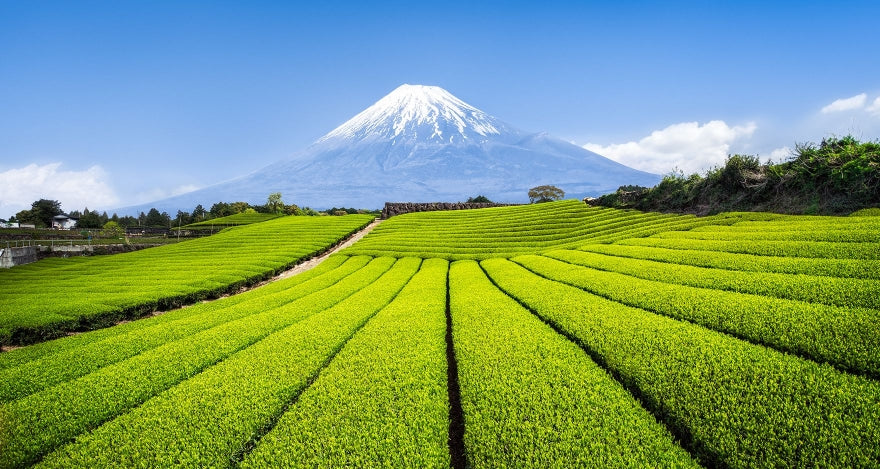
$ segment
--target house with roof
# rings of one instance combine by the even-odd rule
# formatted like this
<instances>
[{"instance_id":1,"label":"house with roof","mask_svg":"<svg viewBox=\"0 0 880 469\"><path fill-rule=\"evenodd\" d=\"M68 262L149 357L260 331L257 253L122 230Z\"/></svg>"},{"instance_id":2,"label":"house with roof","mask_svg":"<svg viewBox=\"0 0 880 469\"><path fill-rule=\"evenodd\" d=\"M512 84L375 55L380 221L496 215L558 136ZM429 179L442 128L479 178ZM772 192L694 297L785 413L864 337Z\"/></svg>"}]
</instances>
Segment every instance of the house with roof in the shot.
<instances>
[{"instance_id":1,"label":"house with roof","mask_svg":"<svg viewBox=\"0 0 880 469\"><path fill-rule=\"evenodd\" d=\"M61 229L66 230L74 228L79 218L70 216L66 214L61 214L53 217L52 224L52 229Z\"/></svg>"}]
</instances>

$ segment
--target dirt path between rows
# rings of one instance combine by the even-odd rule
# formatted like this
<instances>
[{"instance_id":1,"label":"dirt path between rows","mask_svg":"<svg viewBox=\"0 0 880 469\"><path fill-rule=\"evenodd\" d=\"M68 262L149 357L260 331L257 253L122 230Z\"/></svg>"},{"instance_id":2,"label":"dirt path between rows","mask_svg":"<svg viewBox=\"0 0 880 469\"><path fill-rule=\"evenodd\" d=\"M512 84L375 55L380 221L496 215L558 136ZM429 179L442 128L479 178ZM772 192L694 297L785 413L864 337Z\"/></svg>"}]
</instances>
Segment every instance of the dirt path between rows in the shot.
<instances>
[{"instance_id":1,"label":"dirt path between rows","mask_svg":"<svg viewBox=\"0 0 880 469\"><path fill-rule=\"evenodd\" d=\"M270 279L255 286L255 288L259 286L296 275L309 270L315 267L321 263L331 255L336 253L352 245L374 229L381 221L378 217L366 227L335 247L321 255L296 265L290 269L277 275Z\"/></svg>"},{"instance_id":2,"label":"dirt path between rows","mask_svg":"<svg viewBox=\"0 0 880 469\"><path fill-rule=\"evenodd\" d=\"M319 265L330 256L350 246L362 238L378 225L381 221L378 217L368 225L345 240L321 255L307 260L294 266L287 270L267 280L258 283L246 288L243 288L234 293L223 295L217 298L200 302L195 304L207 303L211 302L234 295L240 294L283 279L288 278L312 269ZM193 305L185 305L180 308L149 313L136 319L129 319L116 322L112 325L118 325L133 321L163 314L174 310L188 307ZM4 346L0 346L0 353L6 352L21 348L21 346L8 345ZM66 333L67 336L77 335L84 332L79 331L75 331Z\"/></svg>"}]
</instances>

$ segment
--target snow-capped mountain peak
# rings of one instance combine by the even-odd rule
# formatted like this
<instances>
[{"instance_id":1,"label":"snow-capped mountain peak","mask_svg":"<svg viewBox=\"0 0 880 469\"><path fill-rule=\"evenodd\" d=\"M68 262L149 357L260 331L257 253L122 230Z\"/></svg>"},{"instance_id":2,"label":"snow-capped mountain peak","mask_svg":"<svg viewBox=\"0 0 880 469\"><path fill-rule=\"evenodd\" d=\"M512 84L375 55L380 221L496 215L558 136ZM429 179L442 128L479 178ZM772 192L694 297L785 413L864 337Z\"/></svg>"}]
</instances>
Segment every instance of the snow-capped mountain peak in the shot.
<instances>
[{"instance_id":1,"label":"snow-capped mountain peak","mask_svg":"<svg viewBox=\"0 0 880 469\"><path fill-rule=\"evenodd\" d=\"M242 177L151 204L128 208L123 213L138 213L154 207L169 212L217 202L239 200L261 204L271 192L283 192L284 200L319 209L331 207L380 208L386 201L415 202L460 201L476 195L483 195L500 202L526 202L529 187L551 183L564 190L569 197L593 196L613 191L622 185L652 186L661 180L659 176L634 170L573 144L547 135L522 132L466 103L439 87L431 86L403 85L302 151Z\"/></svg>"},{"instance_id":2,"label":"snow-capped mountain peak","mask_svg":"<svg viewBox=\"0 0 880 469\"><path fill-rule=\"evenodd\" d=\"M415 85L403 84L374 104L320 139L317 143L338 139L349 141L356 141L371 138L382 138L396 142L401 139L442 144L457 143L476 143L485 141L487 137L510 133L518 133L509 126L454 96L442 88L435 86Z\"/></svg>"}]
</instances>

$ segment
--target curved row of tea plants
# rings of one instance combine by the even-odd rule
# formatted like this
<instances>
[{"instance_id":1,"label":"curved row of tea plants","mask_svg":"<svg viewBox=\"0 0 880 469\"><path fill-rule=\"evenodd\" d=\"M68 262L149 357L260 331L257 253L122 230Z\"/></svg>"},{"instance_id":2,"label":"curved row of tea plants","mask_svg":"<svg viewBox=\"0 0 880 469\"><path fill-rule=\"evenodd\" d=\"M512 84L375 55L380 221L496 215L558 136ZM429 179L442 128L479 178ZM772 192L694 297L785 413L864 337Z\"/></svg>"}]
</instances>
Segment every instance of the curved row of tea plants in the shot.
<instances>
[{"instance_id":1,"label":"curved row of tea plants","mask_svg":"<svg viewBox=\"0 0 880 469\"><path fill-rule=\"evenodd\" d=\"M668 426L702 465L727 467L795 467L799 466L872 467L880 460L880 405L880 384L875 380L848 374L830 367L789 355L692 324L614 302L574 287L543 278L508 260L492 259L481 262L484 268L501 289L527 306L537 315L579 344L646 405L651 412Z\"/></svg>"},{"instance_id":2,"label":"curved row of tea plants","mask_svg":"<svg viewBox=\"0 0 880 469\"><path fill-rule=\"evenodd\" d=\"M362 250L359 242L345 253L387 254L393 257L333 256L315 270L224 299L137 321L0 354L0 468L36 464L53 467L210 466L278 467L282 466L557 467L568 466L737 467L872 467L880 460L880 332L877 328L877 263L863 242L786 241L793 232L847 231L837 219L732 213L700 218L590 208L578 203L563 203L394 217L378 226L382 236ZM665 230L712 233L719 240L665 239ZM708 242L762 254L688 249L683 244ZM765 225L779 240L731 239ZM668 241L684 243L676 248L637 245Z\"/></svg>"},{"instance_id":3,"label":"curved row of tea plants","mask_svg":"<svg viewBox=\"0 0 880 469\"><path fill-rule=\"evenodd\" d=\"M843 278L818 275L744 271L694 266L616 256L584 251L561 250L549 251L543 254L566 262L599 270L618 273L651 281L779 298L851 308L880 309L880 281L871 279Z\"/></svg>"},{"instance_id":4,"label":"curved row of tea plants","mask_svg":"<svg viewBox=\"0 0 880 469\"><path fill-rule=\"evenodd\" d=\"M563 462L568 467L698 467L686 452L674 442L672 435L621 386L575 344L560 335L494 286L475 261L457 261L451 266L449 294L465 428L464 438L468 462L474 467L553 467Z\"/></svg>"},{"instance_id":5,"label":"curved row of tea plants","mask_svg":"<svg viewBox=\"0 0 880 469\"><path fill-rule=\"evenodd\" d=\"M624 304L695 323L754 342L830 364L843 369L880 377L880 332L876 327L880 311L864 308L846 308L705 288L701 288L643 279L618 273L592 269L541 256L528 255L513 259L528 269L552 280L576 286L602 297ZM554 252L552 256L577 261L583 258L576 253Z\"/></svg>"},{"instance_id":6,"label":"curved row of tea plants","mask_svg":"<svg viewBox=\"0 0 880 469\"><path fill-rule=\"evenodd\" d=\"M281 214L277 214L254 212L245 212L222 217L220 217L184 225L181 229L219 229L223 227L245 225L267 221L284 216Z\"/></svg>"},{"instance_id":7,"label":"curved row of tea plants","mask_svg":"<svg viewBox=\"0 0 880 469\"><path fill-rule=\"evenodd\" d=\"M305 282L278 282L290 286L283 292L289 298L274 307L261 308L251 304L250 313L241 317L234 304L210 314L191 318L198 322L208 321L211 325L184 337L172 338L126 358L116 357L109 359L106 365L76 373L67 380L42 387L7 392L8 402L0 404L0 414L5 415L6 423L0 431L0 467L15 467L34 461L80 434L150 400L157 394L209 369L255 344L262 344L280 331L299 323L340 303L359 305L352 295L373 296L362 291L375 286L377 281L395 262L389 258L377 258L364 266L340 279L331 271ZM179 327L184 318L158 325L137 321L141 328L135 334L158 334ZM51 366L67 357L60 351L40 358L36 366ZM102 344L110 348L128 339L130 333L104 339ZM92 343L67 348L68 356L80 350L87 353ZM4 374L13 374L18 368L30 366L30 362L2 370ZM338 281L329 287L321 279L325 274ZM229 308L234 309L228 317L223 314ZM222 316L222 320L217 324L214 316Z\"/></svg>"},{"instance_id":8,"label":"curved row of tea plants","mask_svg":"<svg viewBox=\"0 0 880 469\"><path fill-rule=\"evenodd\" d=\"M155 310L164 310L218 296L264 280L302 260L323 252L370 222L371 216L344 217L285 217L259 224L231 228L215 236L118 255L43 261L0 271L0 344L21 344L58 336L67 331L91 328L112 323L120 319L140 316Z\"/></svg>"},{"instance_id":9,"label":"curved row of tea plants","mask_svg":"<svg viewBox=\"0 0 880 469\"><path fill-rule=\"evenodd\" d=\"M667 263L739 271L790 274L880 280L880 263L876 260L852 259L785 257L736 253L714 250L682 249L618 244L593 244L581 246L579 250L620 257L649 260Z\"/></svg>"},{"instance_id":10,"label":"curved row of tea plants","mask_svg":"<svg viewBox=\"0 0 880 469\"><path fill-rule=\"evenodd\" d=\"M325 305L306 317L283 328L211 367L147 401L142 405L100 426L42 460L42 467L126 467L135 466L166 467L176 465L211 467L226 465L246 450L252 440L271 427L281 413L314 381L318 374L369 319L394 298L419 267L419 259L404 259L397 262L373 282L334 305Z\"/></svg>"},{"instance_id":11,"label":"curved row of tea plants","mask_svg":"<svg viewBox=\"0 0 880 469\"><path fill-rule=\"evenodd\" d=\"M353 467L450 467L450 457L447 444L448 415L445 329L447 262L439 259L429 259L394 300L377 314L340 352L280 418L274 428L261 439L255 449L243 462L242 467L317 467L329 465Z\"/></svg>"},{"instance_id":12,"label":"curved row of tea plants","mask_svg":"<svg viewBox=\"0 0 880 469\"><path fill-rule=\"evenodd\" d=\"M425 258L438 257L450 260L467 259L481 259L539 252L548 249L579 246L588 242L610 242L634 236L646 236L671 229L681 230L709 224L732 223L743 218L739 215L703 218L590 207L578 201L567 200L558 202L523 206L442 212L421 212L395 216L385 221L362 240L345 251L352 255L389 255L397 257L415 256Z\"/></svg>"}]
</instances>

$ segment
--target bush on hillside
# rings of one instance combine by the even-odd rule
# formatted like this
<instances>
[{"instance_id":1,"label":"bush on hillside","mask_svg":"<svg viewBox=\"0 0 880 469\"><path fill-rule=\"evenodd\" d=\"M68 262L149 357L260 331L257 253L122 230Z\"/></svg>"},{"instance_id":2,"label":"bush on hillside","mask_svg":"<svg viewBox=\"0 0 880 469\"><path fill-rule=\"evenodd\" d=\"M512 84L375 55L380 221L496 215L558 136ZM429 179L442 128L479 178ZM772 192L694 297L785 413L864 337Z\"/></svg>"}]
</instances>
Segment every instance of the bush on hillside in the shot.
<instances>
[{"instance_id":1,"label":"bush on hillside","mask_svg":"<svg viewBox=\"0 0 880 469\"><path fill-rule=\"evenodd\" d=\"M671 211L704 214L735 210L742 211L773 211L785 213L844 214L880 203L880 142L861 143L852 136L825 139L818 145L810 143L797 145L793 157L786 162L761 164L757 156L747 155L730 155L723 166L711 169L703 176L696 174L686 176L679 170L665 176L657 186L650 188L623 186L614 193L603 195L595 203L599 205L621 208L634 208L647 211Z\"/></svg>"}]
</instances>

